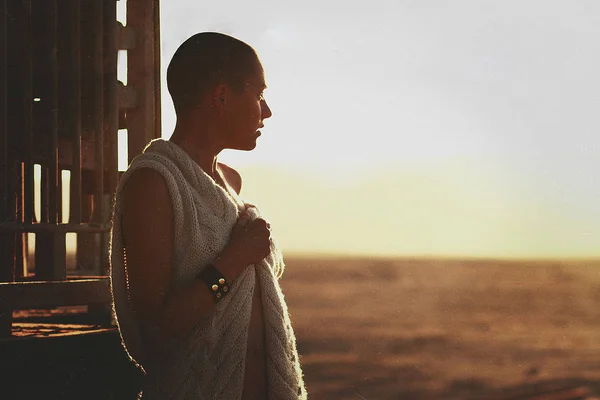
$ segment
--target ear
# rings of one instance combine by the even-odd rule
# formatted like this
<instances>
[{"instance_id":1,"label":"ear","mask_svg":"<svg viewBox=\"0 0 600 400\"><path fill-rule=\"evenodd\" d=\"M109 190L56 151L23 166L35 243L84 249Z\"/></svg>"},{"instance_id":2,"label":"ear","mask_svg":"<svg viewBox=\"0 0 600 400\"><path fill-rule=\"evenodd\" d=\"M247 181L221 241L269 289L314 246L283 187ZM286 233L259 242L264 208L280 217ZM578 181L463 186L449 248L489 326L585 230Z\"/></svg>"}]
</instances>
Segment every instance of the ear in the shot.
<instances>
[{"instance_id":1,"label":"ear","mask_svg":"<svg viewBox=\"0 0 600 400\"><path fill-rule=\"evenodd\" d=\"M212 93L212 102L214 107L221 113L223 112L227 101L228 87L224 84L220 84L215 87Z\"/></svg>"}]
</instances>

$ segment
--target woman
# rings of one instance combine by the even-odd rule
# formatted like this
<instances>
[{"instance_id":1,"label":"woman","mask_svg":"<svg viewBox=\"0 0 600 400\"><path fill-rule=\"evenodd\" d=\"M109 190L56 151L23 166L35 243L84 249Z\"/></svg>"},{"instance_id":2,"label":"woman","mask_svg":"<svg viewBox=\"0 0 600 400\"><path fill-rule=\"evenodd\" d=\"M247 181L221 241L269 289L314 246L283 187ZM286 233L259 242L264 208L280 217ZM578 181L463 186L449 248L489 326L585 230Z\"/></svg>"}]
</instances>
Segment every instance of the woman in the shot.
<instances>
[{"instance_id":1,"label":"woman","mask_svg":"<svg viewBox=\"0 0 600 400\"><path fill-rule=\"evenodd\" d=\"M263 69L258 57L250 46L232 37L216 33L199 33L186 40L173 56L167 72L167 82L177 115L177 124L170 140L155 139L133 161L119 183L115 197L111 238L111 282L114 309L123 343L130 356L147 374L143 399L305 399L306 394L293 331L278 281L284 266L280 251L271 236L270 225L261 217L257 208L243 202L239 196L243 180L234 169L216 160L222 149L253 150L263 124L272 114L263 96L265 85Z\"/></svg>"}]
</instances>

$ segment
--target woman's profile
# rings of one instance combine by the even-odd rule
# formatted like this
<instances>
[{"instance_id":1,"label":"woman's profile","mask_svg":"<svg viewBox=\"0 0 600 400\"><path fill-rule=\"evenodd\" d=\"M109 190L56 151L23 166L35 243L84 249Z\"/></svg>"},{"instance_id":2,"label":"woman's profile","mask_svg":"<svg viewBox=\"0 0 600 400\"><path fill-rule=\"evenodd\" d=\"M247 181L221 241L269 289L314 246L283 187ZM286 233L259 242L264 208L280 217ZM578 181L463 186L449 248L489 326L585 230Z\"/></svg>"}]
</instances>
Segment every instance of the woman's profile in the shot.
<instances>
[{"instance_id":1,"label":"woman's profile","mask_svg":"<svg viewBox=\"0 0 600 400\"><path fill-rule=\"evenodd\" d=\"M130 356L146 373L143 390L143 399L305 399L307 395L288 311L278 281L284 270L283 258L268 224L256 207L245 203L240 196L242 180L238 172L216 159L223 149L253 150L265 122L272 114L263 96L266 87L262 65L254 50L244 42L223 34L207 32L193 35L178 48L168 67L167 82L177 115L177 123L170 140L154 139L132 162L119 183L114 200L110 251L113 306L123 344Z\"/></svg>"}]
</instances>

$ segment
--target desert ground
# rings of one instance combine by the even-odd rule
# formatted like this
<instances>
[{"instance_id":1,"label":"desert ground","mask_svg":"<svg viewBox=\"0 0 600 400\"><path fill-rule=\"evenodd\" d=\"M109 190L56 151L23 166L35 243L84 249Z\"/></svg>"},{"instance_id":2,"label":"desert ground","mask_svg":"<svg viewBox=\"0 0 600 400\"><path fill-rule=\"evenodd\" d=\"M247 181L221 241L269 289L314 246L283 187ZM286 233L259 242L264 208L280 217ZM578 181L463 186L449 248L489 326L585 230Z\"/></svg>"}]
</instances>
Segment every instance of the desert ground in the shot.
<instances>
[{"instance_id":1,"label":"desert ground","mask_svg":"<svg viewBox=\"0 0 600 400\"><path fill-rule=\"evenodd\" d=\"M555 397L562 399L589 398L600 390L600 261L524 261L339 258L287 256L285 273L281 281L295 329L310 400L331 399L377 400L398 399L482 399L535 398L536 393L570 388L572 394Z\"/></svg>"}]
</instances>

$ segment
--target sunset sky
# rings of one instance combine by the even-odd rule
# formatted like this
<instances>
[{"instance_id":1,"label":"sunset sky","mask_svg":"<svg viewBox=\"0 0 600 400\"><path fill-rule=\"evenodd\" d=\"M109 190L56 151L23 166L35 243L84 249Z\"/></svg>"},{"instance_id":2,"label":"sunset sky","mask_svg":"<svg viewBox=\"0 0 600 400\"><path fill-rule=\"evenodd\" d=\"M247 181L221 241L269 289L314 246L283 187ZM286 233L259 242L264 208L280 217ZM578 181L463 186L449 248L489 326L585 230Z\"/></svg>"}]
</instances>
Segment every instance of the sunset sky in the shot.
<instances>
[{"instance_id":1,"label":"sunset sky","mask_svg":"<svg viewBox=\"0 0 600 400\"><path fill-rule=\"evenodd\" d=\"M262 60L269 89L264 94L274 114L267 122L255 151L223 153L222 160L237 168L244 178L243 197L257 204L270 220L283 248L289 252L304 252L416 256L537 257L600 257L600 74L600 3L596 0L469 0L341 1L263 2L170 0L161 2L163 98L163 137L169 138L176 120L164 78L167 65L177 47L193 33L209 30L230 34L254 46Z\"/></svg>"}]
</instances>

